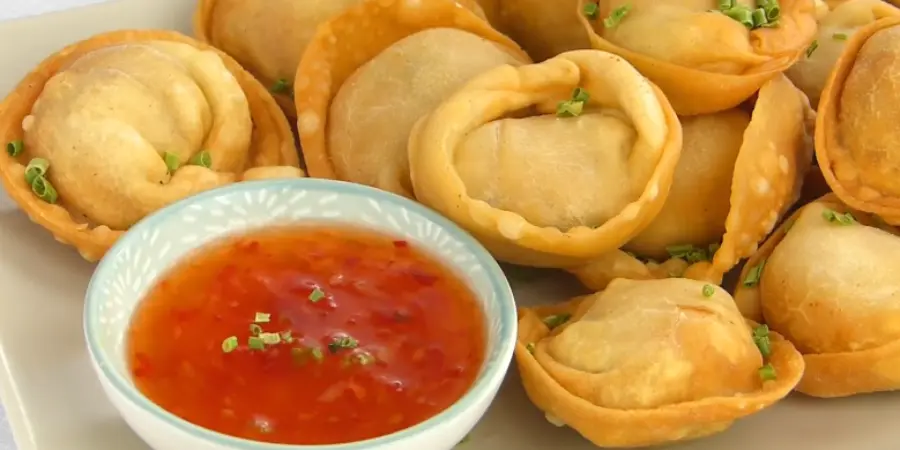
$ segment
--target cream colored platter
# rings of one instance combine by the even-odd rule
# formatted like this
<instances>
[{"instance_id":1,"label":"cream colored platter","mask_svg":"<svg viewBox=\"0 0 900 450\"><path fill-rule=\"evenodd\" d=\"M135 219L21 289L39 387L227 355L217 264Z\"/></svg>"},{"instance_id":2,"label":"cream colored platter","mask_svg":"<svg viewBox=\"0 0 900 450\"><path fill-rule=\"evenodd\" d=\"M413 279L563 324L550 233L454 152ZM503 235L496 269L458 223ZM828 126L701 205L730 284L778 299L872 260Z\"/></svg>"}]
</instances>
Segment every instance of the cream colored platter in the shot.
<instances>
[{"instance_id":1,"label":"cream colored platter","mask_svg":"<svg viewBox=\"0 0 900 450\"><path fill-rule=\"evenodd\" d=\"M85 262L70 248L57 244L44 230L31 223L0 190L0 400L5 407L19 450L143 450L148 448L128 428L104 398L90 368L81 330L82 297L94 265ZM730 431L711 438L669 447L676 450L891 450L900 448L900 394L879 394L835 400L816 400L796 395L763 412L738 422ZM49 54L67 44L99 32L127 28L168 28L188 33L193 0L123 0L17 21L0 23L3 63L0 67L0 91L5 94L23 74ZM588 450L595 448L571 429L554 427L528 402L514 367L490 411L461 448L475 450L532 450L545 449ZM577 289L574 281L552 272L515 269L509 272L519 304L528 305L564 299Z\"/></svg>"}]
</instances>

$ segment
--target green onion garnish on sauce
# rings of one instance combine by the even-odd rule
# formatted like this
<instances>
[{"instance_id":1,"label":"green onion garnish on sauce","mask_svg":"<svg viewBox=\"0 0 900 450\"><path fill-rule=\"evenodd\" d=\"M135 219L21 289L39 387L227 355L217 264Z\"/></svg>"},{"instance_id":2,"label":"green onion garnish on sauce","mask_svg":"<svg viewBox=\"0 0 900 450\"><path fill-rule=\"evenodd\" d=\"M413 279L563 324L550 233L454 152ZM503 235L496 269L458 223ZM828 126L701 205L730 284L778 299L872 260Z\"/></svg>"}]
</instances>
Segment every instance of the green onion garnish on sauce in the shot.
<instances>
[{"instance_id":1,"label":"green onion garnish on sauce","mask_svg":"<svg viewBox=\"0 0 900 450\"><path fill-rule=\"evenodd\" d=\"M179 168L181 164L178 155L168 152L163 153L163 159L169 173L173 173Z\"/></svg>"},{"instance_id":2,"label":"green onion garnish on sauce","mask_svg":"<svg viewBox=\"0 0 900 450\"><path fill-rule=\"evenodd\" d=\"M324 354L323 352L320 348L316 347L312 348L310 352L313 358L318 362L322 362L324 359Z\"/></svg>"},{"instance_id":3,"label":"green onion garnish on sauce","mask_svg":"<svg viewBox=\"0 0 900 450\"><path fill-rule=\"evenodd\" d=\"M281 343L281 335L278 333L274 333L264 332L259 335L259 338L267 345L276 345Z\"/></svg>"},{"instance_id":4,"label":"green onion garnish on sauce","mask_svg":"<svg viewBox=\"0 0 900 450\"><path fill-rule=\"evenodd\" d=\"M289 331L285 331L280 334L281 341L285 342L285 343L289 344L293 343L294 339L292 335L292 331L288 330Z\"/></svg>"},{"instance_id":5,"label":"green onion garnish on sauce","mask_svg":"<svg viewBox=\"0 0 900 450\"><path fill-rule=\"evenodd\" d=\"M250 333L254 336L258 336L263 332L262 327L257 324L254 323L249 326Z\"/></svg>"},{"instance_id":6,"label":"green onion garnish on sauce","mask_svg":"<svg viewBox=\"0 0 900 450\"><path fill-rule=\"evenodd\" d=\"M342 335L333 337L332 342L327 345L331 353L337 353L343 349L354 349L358 347L358 341L350 336L348 335Z\"/></svg>"},{"instance_id":7,"label":"green onion garnish on sauce","mask_svg":"<svg viewBox=\"0 0 900 450\"><path fill-rule=\"evenodd\" d=\"M599 4L591 2L585 4L583 8L583 12L584 16L591 20L597 19L599 15Z\"/></svg>"},{"instance_id":8,"label":"green onion garnish on sauce","mask_svg":"<svg viewBox=\"0 0 900 450\"><path fill-rule=\"evenodd\" d=\"M567 321L571 319L571 314L559 314L557 315L552 315L548 316L543 319L543 323L551 330L552 330L567 322Z\"/></svg>"},{"instance_id":9,"label":"green onion garnish on sauce","mask_svg":"<svg viewBox=\"0 0 900 450\"><path fill-rule=\"evenodd\" d=\"M222 349L224 353L230 353L238 348L239 344L238 338L236 336L232 336L225 339L222 343Z\"/></svg>"},{"instance_id":10,"label":"green onion garnish on sauce","mask_svg":"<svg viewBox=\"0 0 900 450\"><path fill-rule=\"evenodd\" d=\"M619 7L613 10L611 14L603 20L604 28L612 28L619 24L627 15L631 9L631 4L627 4Z\"/></svg>"},{"instance_id":11,"label":"green onion garnish on sauce","mask_svg":"<svg viewBox=\"0 0 900 450\"><path fill-rule=\"evenodd\" d=\"M814 40L807 49L806 52L806 56L807 58L811 58L811 57L818 47L818 41Z\"/></svg>"},{"instance_id":12,"label":"green onion garnish on sauce","mask_svg":"<svg viewBox=\"0 0 900 450\"><path fill-rule=\"evenodd\" d=\"M20 155L24 150L24 144L22 140L15 140L8 143L6 148L7 152L10 157L16 157Z\"/></svg>"},{"instance_id":13,"label":"green onion garnish on sauce","mask_svg":"<svg viewBox=\"0 0 900 450\"><path fill-rule=\"evenodd\" d=\"M321 300L325 297L325 293L318 287L317 287L309 294L308 298L311 302L315 303Z\"/></svg>"},{"instance_id":14,"label":"green onion garnish on sauce","mask_svg":"<svg viewBox=\"0 0 900 450\"><path fill-rule=\"evenodd\" d=\"M362 366L366 366L371 364L375 362L375 357L370 353L366 351L358 351L352 355L353 361Z\"/></svg>"},{"instance_id":15,"label":"green onion garnish on sauce","mask_svg":"<svg viewBox=\"0 0 900 450\"><path fill-rule=\"evenodd\" d=\"M189 164L192 165L210 168L212 164L212 160L211 156L209 152L204 150L196 154L190 159Z\"/></svg>"},{"instance_id":16,"label":"green onion garnish on sauce","mask_svg":"<svg viewBox=\"0 0 900 450\"><path fill-rule=\"evenodd\" d=\"M267 313L258 312L255 314L254 323L260 324L258 323L266 323L270 322L271 318L271 314Z\"/></svg>"},{"instance_id":17,"label":"green onion garnish on sauce","mask_svg":"<svg viewBox=\"0 0 900 450\"><path fill-rule=\"evenodd\" d=\"M776 379L777 375L775 369L771 363L767 363L758 369L759 375L762 381L771 381Z\"/></svg>"},{"instance_id":18,"label":"green onion garnish on sauce","mask_svg":"<svg viewBox=\"0 0 900 450\"><path fill-rule=\"evenodd\" d=\"M769 336L769 329L767 325L761 325L753 330L752 337L761 354L764 358L768 358L771 354L771 344Z\"/></svg>"},{"instance_id":19,"label":"green onion garnish on sauce","mask_svg":"<svg viewBox=\"0 0 900 450\"><path fill-rule=\"evenodd\" d=\"M753 287L759 284L763 271L766 261L764 260L757 264L756 266L752 267L743 281L743 287Z\"/></svg>"},{"instance_id":20,"label":"green onion garnish on sauce","mask_svg":"<svg viewBox=\"0 0 900 450\"><path fill-rule=\"evenodd\" d=\"M853 225L856 221L855 217L851 213L847 212L842 214L830 209L825 209L822 214L823 218L829 222L832 223L845 226L848 225Z\"/></svg>"},{"instance_id":21,"label":"green onion garnish on sauce","mask_svg":"<svg viewBox=\"0 0 900 450\"><path fill-rule=\"evenodd\" d=\"M247 343L248 347L252 350L265 350L265 343L261 337L257 336L250 336Z\"/></svg>"},{"instance_id":22,"label":"green onion garnish on sauce","mask_svg":"<svg viewBox=\"0 0 900 450\"><path fill-rule=\"evenodd\" d=\"M715 290L713 286L709 284L705 284L702 288L702 294L703 296L708 298L713 296L715 292Z\"/></svg>"},{"instance_id":23,"label":"green onion garnish on sauce","mask_svg":"<svg viewBox=\"0 0 900 450\"><path fill-rule=\"evenodd\" d=\"M834 40L844 41L848 39L848 35L845 33L834 33L832 36Z\"/></svg>"}]
</instances>

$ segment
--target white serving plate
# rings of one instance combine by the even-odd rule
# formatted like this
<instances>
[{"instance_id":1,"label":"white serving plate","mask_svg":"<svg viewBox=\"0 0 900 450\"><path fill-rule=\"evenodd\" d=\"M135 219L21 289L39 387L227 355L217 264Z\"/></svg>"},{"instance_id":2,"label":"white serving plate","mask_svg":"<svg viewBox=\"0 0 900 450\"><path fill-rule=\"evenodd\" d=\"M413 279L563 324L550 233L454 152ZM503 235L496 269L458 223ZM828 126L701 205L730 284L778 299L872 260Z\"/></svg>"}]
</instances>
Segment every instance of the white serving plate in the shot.
<instances>
[{"instance_id":1,"label":"white serving plate","mask_svg":"<svg viewBox=\"0 0 900 450\"><path fill-rule=\"evenodd\" d=\"M94 266L83 261L72 249L59 244L16 209L0 190L0 399L6 408L20 450L145 450L149 449L127 427L104 398L90 368L82 333L82 297ZM723 435L666 448L676 450L900 450L900 394L878 394L838 400L815 400L796 395L768 410L741 421ZM0 24L0 94L5 94L30 69L50 53L74 41L102 31L127 28L169 28L187 32L194 4L193 0L124 0ZM595 448L570 429L553 427L528 401L513 368L494 405L461 450L590 450ZM512 281L520 305L549 302L566 297L577 289L572 280L549 272L529 271L515 275Z\"/></svg>"}]
</instances>

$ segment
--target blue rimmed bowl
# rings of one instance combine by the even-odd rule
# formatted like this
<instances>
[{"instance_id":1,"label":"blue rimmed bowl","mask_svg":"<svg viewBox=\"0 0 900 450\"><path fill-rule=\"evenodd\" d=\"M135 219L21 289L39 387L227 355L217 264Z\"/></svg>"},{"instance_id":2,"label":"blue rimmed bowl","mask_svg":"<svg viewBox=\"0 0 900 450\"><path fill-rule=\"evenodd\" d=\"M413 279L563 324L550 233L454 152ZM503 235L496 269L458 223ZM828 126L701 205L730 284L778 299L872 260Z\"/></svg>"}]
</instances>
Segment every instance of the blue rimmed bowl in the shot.
<instances>
[{"instance_id":1,"label":"blue rimmed bowl","mask_svg":"<svg viewBox=\"0 0 900 450\"><path fill-rule=\"evenodd\" d=\"M496 262L480 244L453 223L419 204L398 196L363 186L336 181L306 178L239 183L191 197L168 207L143 220L122 237L101 261L91 280L86 295L84 325L87 345L95 371L107 396L133 430L155 450L440 450L451 449L474 427L496 395L510 363L516 339L516 311L510 286ZM435 417L411 428L383 437L354 443L322 446L298 446L261 443L232 437L193 425L162 409L141 394L132 382L126 359L126 337L132 313L158 279L190 252L200 247L231 235L283 224L325 221L356 226L393 235L411 242L428 251L467 282L479 300L487 322L488 340L486 359L479 375L470 390L452 406Z\"/></svg>"}]
</instances>

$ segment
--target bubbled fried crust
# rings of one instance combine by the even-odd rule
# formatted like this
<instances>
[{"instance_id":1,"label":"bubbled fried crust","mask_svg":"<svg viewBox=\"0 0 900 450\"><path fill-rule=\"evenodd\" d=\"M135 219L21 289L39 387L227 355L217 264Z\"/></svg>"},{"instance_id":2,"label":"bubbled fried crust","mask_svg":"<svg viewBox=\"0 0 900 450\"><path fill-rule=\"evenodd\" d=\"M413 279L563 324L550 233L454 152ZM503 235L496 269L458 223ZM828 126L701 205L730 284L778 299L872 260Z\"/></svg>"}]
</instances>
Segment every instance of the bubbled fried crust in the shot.
<instances>
[{"instance_id":1,"label":"bubbled fried crust","mask_svg":"<svg viewBox=\"0 0 900 450\"><path fill-rule=\"evenodd\" d=\"M299 159L288 122L268 91L235 61L220 51L176 32L165 30L126 30L104 33L71 45L48 57L27 75L0 104L0 140L7 142L23 139L22 121L31 113L33 104L41 94L44 84L59 71L80 57L97 49L140 41L166 41L187 44L203 50L215 51L243 89L248 101L254 128L251 145L250 167L287 166L297 168L293 175L303 175L299 168ZM65 198L57 204L49 204L34 196L24 179L25 165L4 152L0 157L0 180L12 199L27 213L31 220L48 230L58 242L74 246L87 261L98 261L125 231L112 229L103 225L91 225L78 220L65 206ZM282 170L277 176L286 175Z\"/></svg>"}]
</instances>

